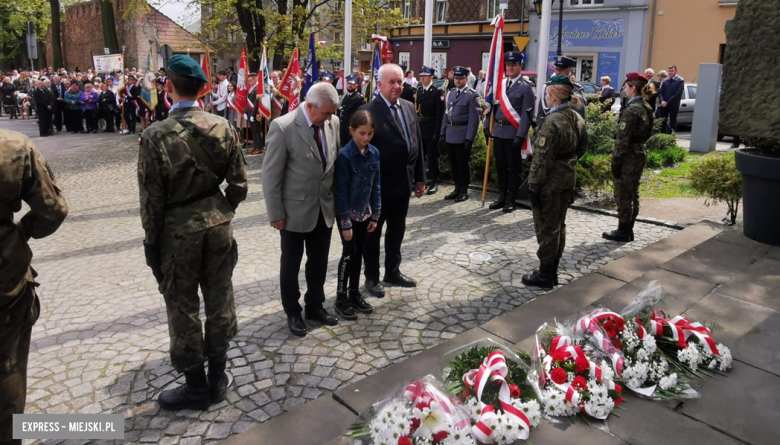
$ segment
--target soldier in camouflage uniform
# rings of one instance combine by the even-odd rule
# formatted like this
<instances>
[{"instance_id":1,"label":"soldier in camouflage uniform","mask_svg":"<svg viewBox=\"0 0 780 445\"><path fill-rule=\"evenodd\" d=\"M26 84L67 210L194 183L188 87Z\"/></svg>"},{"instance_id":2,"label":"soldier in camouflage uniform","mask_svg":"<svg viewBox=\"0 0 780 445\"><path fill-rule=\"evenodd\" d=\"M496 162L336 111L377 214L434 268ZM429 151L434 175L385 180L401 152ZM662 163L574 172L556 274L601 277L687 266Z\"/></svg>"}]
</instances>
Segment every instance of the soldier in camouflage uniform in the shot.
<instances>
[{"instance_id":1,"label":"soldier in camouflage uniform","mask_svg":"<svg viewBox=\"0 0 780 445\"><path fill-rule=\"evenodd\" d=\"M640 73L629 73L626 77L624 88L628 101L628 106L621 114L616 137L616 146L612 161L612 171L614 178L614 191L618 209L619 224L617 230L602 233L602 237L609 240L620 242L629 242L634 240L633 227L639 212L639 187L647 156L645 147L645 143L652 134L653 122L653 109L647 102L655 93L654 86L648 83L648 79Z\"/></svg>"},{"instance_id":2,"label":"soldier in camouflage uniform","mask_svg":"<svg viewBox=\"0 0 780 445\"><path fill-rule=\"evenodd\" d=\"M223 401L230 381L225 369L229 342L235 336L237 329L232 283L232 274L238 255L231 222L237 207L247 196L247 174L238 136L232 125L225 119L202 111L196 104L198 91L208 80L198 64L188 56L174 55L170 60L165 88L174 101L168 119L151 125L142 135L138 165L141 217L145 235L144 245L146 260L159 284L167 308L172 366L185 375L186 383L178 388L162 392L157 400L165 409L205 409L211 404ZM203 295L205 311L205 339L198 316L200 303L198 292L199 285ZM224 180L228 183L224 196L219 187ZM204 368L204 359L208 359L208 380Z\"/></svg>"},{"instance_id":3,"label":"soldier in camouflage uniform","mask_svg":"<svg viewBox=\"0 0 780 445\"><path fill-rule=\"evenodd\" d=\"M55 182L46 162L29 138L22 134L6 130L0 130L0 444L10 443L21 444L21 440L12 440L12 415L24 413L27 378L27 367L32 327L37 320L40 312L40 304L34 288L39 285L34 279L37 274L31 267L32 253L28 244L30 238L40 239L50 235L57 230L67 215L68 207ZM14 213L21 211L22 200L30 207L30 211L24 215L18 223L14 224Z\"/></svg>"},{"instance_id":4,"label":"soldier in camouflage uniform","mask_svg":"<svg viewBox=\"0 0 780 445\"><path fill-rule=\"evenodd\" d=\"M587 150L588 138L584 119L574 110L581 105L578 95L573 95L573 85L566 75L555 75L547 82L545 90L547 103L550 107L550 112L537 132L532 163L529 175L529 194L532 205L534 225L539 246L537 254L540 261L540 268L523 277L522 282L528 286L551 288L557 284L557 269L565 246L566 232L565 220L568 207L573 202L577 161Z\"/></svg>"}]
</instances>

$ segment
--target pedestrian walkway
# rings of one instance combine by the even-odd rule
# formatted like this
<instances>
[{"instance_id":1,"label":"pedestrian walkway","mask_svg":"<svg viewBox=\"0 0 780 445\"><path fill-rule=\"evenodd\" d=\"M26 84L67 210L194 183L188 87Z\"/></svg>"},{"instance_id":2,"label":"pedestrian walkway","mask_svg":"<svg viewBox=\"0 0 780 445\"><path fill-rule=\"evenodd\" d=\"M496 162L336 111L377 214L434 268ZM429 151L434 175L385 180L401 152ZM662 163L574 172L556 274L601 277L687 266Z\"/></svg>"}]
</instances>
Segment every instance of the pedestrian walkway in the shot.
<instances>
[{"instance_id":1,"label":"pedestrian walkway","mask_svg":"<svg viewBox=\"0 0 780 445\"><path fill-rule=\"evenodd\" d=\"M164 304L144 260L136 178L137 137L99 134L95 135L32 138L43 150L68 200L71 212L60 230L49 238L32 241L33 265L39 273L42 314L34 329L29 368L28 413L122 413L126 418L124 442L183 444L211 443L242 432L313 400L331 400L332 393L484 324L546 293L522 286L521 277L538 265L532 218L527 209L508 214L483 208L477 198L457 204L442 199L452 188L446 186L436 195L412 200L401 271L418 280L417 289L389 288L386 299L368 299L376 308L374 314L333 328L317 327L303 340L289 335L279 296L279 234L269 226L260 185L262 157L247 157L250 186L248 200L239 207L234 223L240 258L234 277L239 330L229 354L229 367L236 379L226 401L203 412L187 411L175 413L161 410L154 401L161 390L181 383L168 358L169 342ZM602 240L601 232L615 227L614 217L571 210L567 223L567 247L562 263L562 287L675 232L672 228L649 224L636 224L637 241L623 245ZM333 232L325 306L331 308L336 287L335 270L341 249L338 234ZM36 135L33 122L0 120L0 128L15 128Z\"/></svg>"},{"instance_id":2,"label":"pedestrian walkway","mask_svg":"<svg viewBox=\"0 0 780 445\"><path fill-rule=\"evenodd\" d=\"M569 443L602 445L707 444L776 445L780 439L776 422L780 416L780 357L777 353L780 336L780 247L772 247L749 240L737 231L703 223L691 227L601 268L596 272L427 350L408 360L335 391L331 398L324 396L227 441L225 445L276 443L337 444L342 431L382 396L407 381L428 374L440 374L442 357L449 351L482 338L492 338L527 351L533 350L535 329L544 321L571 320L584 310L599 306L620 310L652 280L658 280L667 296L662 304L673 313L686 313L691 320L718 324L723 328L714 332L716 339L731 348L734 358L733 368L727 375L695 386L702 398L682 401L658 402L640 399L632 394L626 397L625 410L608 419L609 432L578 423L563 422L555 425L543 420L538 429L532 430L530 440L537 444Z\"/></svg>"}]
</instances>

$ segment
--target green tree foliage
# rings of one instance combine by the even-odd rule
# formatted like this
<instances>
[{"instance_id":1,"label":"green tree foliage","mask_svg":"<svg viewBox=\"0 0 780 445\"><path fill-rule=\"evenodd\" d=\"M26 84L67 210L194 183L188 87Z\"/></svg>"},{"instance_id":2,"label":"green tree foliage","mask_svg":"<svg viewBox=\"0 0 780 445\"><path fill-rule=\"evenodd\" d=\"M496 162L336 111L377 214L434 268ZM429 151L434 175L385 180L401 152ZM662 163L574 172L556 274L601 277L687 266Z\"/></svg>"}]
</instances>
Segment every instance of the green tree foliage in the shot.
<instances>
[{"instance_id":1,"label":"green tree foliage","mask_svg":"<svg viewBox=\"0 0 780 445\"><path fill-rule=\"evenodd\" d=\"M30 0L21 2L7 1L0 2L0 64L16 68L24 64L28 60L25 39L27 21L33 22L37 38L40 42L44 41L51 19L51 6L48 0ZM39 51L39 61L46 56ZM36 62L36 68L40 63Z\"/></svg>"},{"instance_id":2,"label":"green tree foliage","mask_svg":"<svg viewBox=\"0 0 780 445\"><path fill-rule=\"evenodd\" d=\"M743 196L742 187L742 176L736 169L734 152L724 156L717 156L707 157L692 168L689 177L690 185L696 195L706 198L705 205L710 205L724 201L727 205L731 224L735 224L738 212L739 203Z\"/></svg>"}]
</instances>

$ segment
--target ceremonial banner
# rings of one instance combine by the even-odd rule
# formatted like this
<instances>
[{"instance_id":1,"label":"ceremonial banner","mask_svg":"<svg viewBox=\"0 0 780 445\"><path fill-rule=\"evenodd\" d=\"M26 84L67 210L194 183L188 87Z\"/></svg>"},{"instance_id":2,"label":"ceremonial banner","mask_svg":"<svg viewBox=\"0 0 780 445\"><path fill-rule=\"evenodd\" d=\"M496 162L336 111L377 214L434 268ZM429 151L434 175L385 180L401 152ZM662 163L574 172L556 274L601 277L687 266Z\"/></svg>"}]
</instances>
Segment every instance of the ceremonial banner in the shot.
<instances>
[{"instance_id":1,"label":"ceremonial banner","mask_svg":"<svg viewBox=\"0 0 780 445\"><path fill-rule=\"evenodd\" d=\"M371 99L375 98L379 92L377 88L378 76L378 72L381 66L380 43L375 41L375 46L373 55L372 60L372 75L369 88L371 92L370 95L367 90L366 98L371 97Z\"/></svg>"},{"instance_id":2,"label":"ceremonial banner","mask_svg":"<svg viewBox=\"0 0 780 445\"><path fill-rule=\"evenodd\" d=\"M309 46L306 63L305 72L305 78L304 97L313 84L319 81L319 70L316 57L314 33L310 33Z\"/></svg>"},{"instance_id":3,"label":"ceremonial banner","mask_svg":"<svg viewBox=\"0 0 780 445\"><path fill-rule=\"evenodd\" d=\"M198 98L204 97L206 95L212 93L211 84L211 77L209 65L210 58L208 46L206 48L204 56L201 67L206 77L209 81L203 87L198 94Z\"/></svg>"},{"instance_id":4,"label":"ceremonial banner","mask_svg":"<svg viewBox=\"0 0 780 445\"><path fill-rule=\"evenodd\" d=\"M107 55L92 55L93 63L93 68L95 72L102 73L109 71L122 71L124 67L123 62L122 54L111 54Z\"/></svg>"},{"instance_id":5,"label":"ceremonial banner","mask_svg":"<svg viewBox=\"0 0 780 445\"><path fill-rule=\"evenodd\" d=\"M271 110L272 92L270 88L271 84L267 64L266 46L263 44L263 51L261 59L260 68L258 75L258 88L257 92L260 99L257 101L258 105L258 112L266 118L271 118Z\"/></svg>"},{"instance_id":6,"label":"ceremonial banner","mask_svg":"<svg viewBox=\"0 0 780 445\"><path fill-rule=\"evenodd\" d=\"M297 89L297 85L298 81L297 76L300 71L298 48L295 47L289 65L282 78L279 89L280 94L289 100L294 96Z\"/></svg>"},{"instance_id":7,"label":"ceremonial banner","mask_svg":"<svg viewBox=\"0 0 780 445\"><path fill-rule=\"evenodd\" d=\"M235 100L236 110L242 115L246 107L247 99L247 93L248 91L246 82L247 74L247 48L245 44L242 51L237 78Z\"/></svg>"},{"instance_id":8,"label":"ceremonial banner","mask_svg":"<svg viewBox=\"0 0 780 445\"><path fill-rule=\"evenodd\" d=\"M485 91L485 101L488 107L498 103L499 99L499 92L502 91L504 73L503 52L503 36L504 20L502 15L496 16L491 25L495 27L493 38L492 40L486 76Z\"/></svg>"},{"instance_id":9,"label":"ceremonial banner","mask_svg":"<svg viewBox=\"0 0 780 445\"><path fill-rule=\"evenodd\" d=\"M141 99L151 111L157 106L157 95L155 83L156 77L155 78L154 65L152 59L153 54L151 48L147 57L146 72L143 78L141 93Z\"/></svg>"}]
</instances>

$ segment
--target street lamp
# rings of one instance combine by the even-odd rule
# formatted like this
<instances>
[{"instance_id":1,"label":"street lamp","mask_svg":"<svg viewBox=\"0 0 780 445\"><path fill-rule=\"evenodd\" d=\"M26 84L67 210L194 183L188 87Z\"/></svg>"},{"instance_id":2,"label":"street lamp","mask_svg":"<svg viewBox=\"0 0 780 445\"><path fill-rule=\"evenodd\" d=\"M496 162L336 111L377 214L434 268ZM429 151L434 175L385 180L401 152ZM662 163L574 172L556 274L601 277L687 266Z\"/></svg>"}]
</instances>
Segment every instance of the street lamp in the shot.
<instances>
[{"instance_id":1,"label":"street lamp","mask_svg":"<svg viewBox=\"0 0 780 445\"><path fill-rule=\"evenodd\" d=\"M560 3L559 8L559 22L558 33L557 40L558 38L557 52L557 56L562 56L562 33L563 11L563 0L559 0ZM534 0L533 3L538 16L541 20L543 4L545 0ZM555 0L549 0L554 3Z\"/></svg>"}]
</instances>

